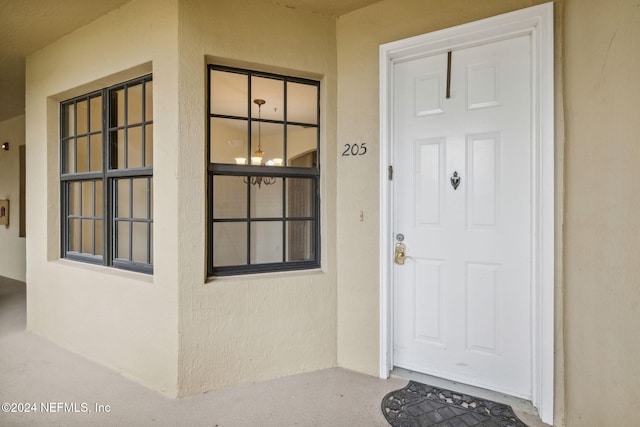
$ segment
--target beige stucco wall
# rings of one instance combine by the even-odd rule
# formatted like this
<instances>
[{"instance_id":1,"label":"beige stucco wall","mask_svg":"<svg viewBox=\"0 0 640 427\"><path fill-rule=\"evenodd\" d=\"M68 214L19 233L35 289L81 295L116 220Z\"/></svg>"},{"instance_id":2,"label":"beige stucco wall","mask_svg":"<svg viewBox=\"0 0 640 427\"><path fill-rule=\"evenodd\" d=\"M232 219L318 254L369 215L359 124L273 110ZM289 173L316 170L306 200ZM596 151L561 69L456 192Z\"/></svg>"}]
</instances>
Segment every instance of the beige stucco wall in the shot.
<instances>
[{"instance_id":1,"label":"beige stucco wall","mask_svg":"<svg viewBox=\"0 0 640 427\"><path fill-rule=\"evenodd\" d=\"M334 19L302 12L260 0L209 2L180 0L180 110L179 203L180 229L179 233L180 329L180 391L183 395L221 387L332 366L336 365L336 288L335 239L336 147L335 137L336 115L336 48ZM321 83L321 186L322 268L318 271L283 274L265 274L205 281L205 211L205 111L206 61L319 79Z\"/></svg>"},{"instance_id":2,"label":"beige stucco wall","mask_svg":"<svg viewBox=\"0 0 640 427\"><path fill-rule=\"evenodd\" d=\"M640 402L640 340L637 335L640 323L640 195L636 184L640 179L640 6L636 0L565 0L565 84L566 146L565 249L566 421L568 426L640 426L639 411L629 410Z\"/></svg>"},{"instance_id":3,"label":"beige stucco wall","mask_svg":"<svg viewBox=\"0 0 640 427\"><path fill-rule=\"evenodd\" d=\"M378 45L541 3L537 0L385 0L334 20L255 0L204 2L193 0L137 0L27 58L28 250L28 328L169 394L183 395L337 364L377 376L379 367L378 185ZM640 97L640 9L634 0L565 0L556 2L557 214L556 425L639 425L638 413L629 409L640 399L637 328L640 323L640 268L636 259L640 249L640 195L633 187L639 178L640 130L637 101ZM208 60L322 79L322 269L318 271L205 280L205 66ZM59 235L58 154L56 102L141 71L122 71L149 62L154 72L155 152L155 207L156 274L150 277L58 260ZM342 146L367 142L367 156L340 157Z\"/></svg>"},{"instance_id":4,"label":"beige stucco wall","mask_svg":"<svg viewBox=\"0 0 640 427\"><path fill-rule=\"evenodd\" d=\"M178 156L178 91L177 0L136 0L27 57L26 85L27 195L27 256L29 268L27 274L27 328L52 340L67 348L107 365L138 381L169 395L177 394L178 338L178 249L175 244L178 234L178 174L175 160ZM147 73L152 71L154 84L154 191L163 197L154 197L154 238L155 274L151 276L69 261L59 260L59 155L58 102Z\"/></svg>"},{"instance_id":5,"label":"beige stucco wall","mask_svg":"<svg viewBox=\"0 0 640 427\"><path fill-rule=\"evenodd\" d=\"M19 194L20 190L19 161L19 146L25 144L25 117L23 115L0 122L0 143L9 142L10 146L9 152L0 150L0 200L8 199L10 203L10 227L0 226L0 276L8 277L16 280L25 281L26 277L26 239L19 237L19 223L20 211Z\"/></svg>"}]
</instances>

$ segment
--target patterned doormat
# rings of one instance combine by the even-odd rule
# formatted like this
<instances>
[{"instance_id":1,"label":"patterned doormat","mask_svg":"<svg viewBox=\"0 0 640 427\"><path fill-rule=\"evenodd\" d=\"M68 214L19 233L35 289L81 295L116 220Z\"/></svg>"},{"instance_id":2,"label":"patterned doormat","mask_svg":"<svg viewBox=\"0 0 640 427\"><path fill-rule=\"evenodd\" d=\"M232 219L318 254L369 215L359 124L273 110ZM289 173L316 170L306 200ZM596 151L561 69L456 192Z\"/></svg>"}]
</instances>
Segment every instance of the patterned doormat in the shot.
<instances>
[{"instance_id":1,"label":"patterned doormat","mask_svg":"<svg viewBox=\"0 0 640 427\"><path fill-rule=\"evenodd\" d=\"M392 427L466 427L470 426L493 427L528 427L515 414L510 406L471 396L411 381L405 388L391 392L385 396L382 402L382 412Z\"/></svg>"}]
</instances>

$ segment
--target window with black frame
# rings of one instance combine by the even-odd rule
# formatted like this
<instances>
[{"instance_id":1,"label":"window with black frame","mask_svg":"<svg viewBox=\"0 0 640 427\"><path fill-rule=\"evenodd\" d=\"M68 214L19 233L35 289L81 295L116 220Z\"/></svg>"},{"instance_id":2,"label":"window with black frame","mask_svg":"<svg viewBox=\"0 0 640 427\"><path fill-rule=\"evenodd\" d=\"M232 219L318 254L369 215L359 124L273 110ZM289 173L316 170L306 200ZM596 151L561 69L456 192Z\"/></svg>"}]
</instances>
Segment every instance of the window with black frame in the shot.
<instances>
[{"instance_id":1,"label":"window with black frame","mask_svg":"<svg viewBox=\"0 0 640 427\"><path fill-rule=\"evenodd\" d=\"M213 65L209 65L208 73L208 273L212 276L317 268L320 260L319 185L320 174L319 161L319 81Z\"/></svg>"},{"instance_id":2,"label":"window with black frame","mask_svg":"<svg viewBox=\"0 0 640 427\"><path fill-rule=\"evenodd\" d=\"M69 259L148 273L153 273L153 129L152 76L148 75L137 79L65 101L60 104L61 132L61 197L62 219L61 230L62 257Z\"/></svg>"}]
</instances>

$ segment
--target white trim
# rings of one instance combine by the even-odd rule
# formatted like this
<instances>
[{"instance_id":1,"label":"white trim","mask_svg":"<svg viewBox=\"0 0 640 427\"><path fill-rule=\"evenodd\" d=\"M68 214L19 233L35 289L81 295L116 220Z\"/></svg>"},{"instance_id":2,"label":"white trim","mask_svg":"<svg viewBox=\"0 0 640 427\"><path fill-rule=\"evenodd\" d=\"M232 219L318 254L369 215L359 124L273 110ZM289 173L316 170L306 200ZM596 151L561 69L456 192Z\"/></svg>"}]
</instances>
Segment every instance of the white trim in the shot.
<instances>
[{"instance_id":1,"label":"white trim","mask_svg":"<svg viewBox=\"0 0 640 427\"><path fill-rule=\"evenodd\" d=\"M533 217L532 280L533 286L532 353L532 403L538 410L542 421L553 425L554 403L554 162L554 119L553 2L454 27L386 44L380 46L380 328L380 377L387 378L393 366L392 307L392 263L393 219L392 210L393 198L392 187L387 175L388 167L393 164L392 117L393 63L433 54L527 34L531 35L532 42L533 156Z\"/></svg>"}]
</instances>

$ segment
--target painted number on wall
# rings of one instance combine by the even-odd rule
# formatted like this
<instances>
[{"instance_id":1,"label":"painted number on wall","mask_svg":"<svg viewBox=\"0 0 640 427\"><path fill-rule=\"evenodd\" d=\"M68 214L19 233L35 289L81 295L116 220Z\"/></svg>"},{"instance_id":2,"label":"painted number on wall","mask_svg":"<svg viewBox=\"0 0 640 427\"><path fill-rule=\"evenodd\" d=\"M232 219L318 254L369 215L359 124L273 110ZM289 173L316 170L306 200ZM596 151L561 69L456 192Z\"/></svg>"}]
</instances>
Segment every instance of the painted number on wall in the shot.
<instances>
[{"instance_id":1,"label":"painted number on wall","mask_svg":"<svg viewBox=\"0 0 640 427\"><path fill-rule=\"evenodd\" d=\"M348 156L362 156L366 154L367 150L366 143L362 143L360 144L345 144L344 146L345 148L342 154L343 157Z\"/></svg>"}]
</instances>

